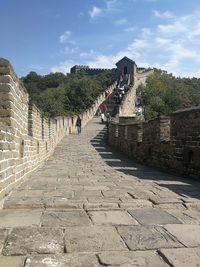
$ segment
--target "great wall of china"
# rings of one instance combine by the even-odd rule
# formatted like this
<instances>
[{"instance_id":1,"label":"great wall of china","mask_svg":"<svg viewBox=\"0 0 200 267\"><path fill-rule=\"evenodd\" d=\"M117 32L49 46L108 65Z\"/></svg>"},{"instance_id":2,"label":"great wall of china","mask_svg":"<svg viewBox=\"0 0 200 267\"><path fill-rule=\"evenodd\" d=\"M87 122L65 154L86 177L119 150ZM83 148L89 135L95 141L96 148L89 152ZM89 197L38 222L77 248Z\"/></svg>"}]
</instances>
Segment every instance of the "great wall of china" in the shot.
<instances>
[{"instance_id":1,"label":"great wall of china","mask_svg":"<svg viewBox=\"0 0 200 267\"><path fill-rule=\"evenodd\" d=\"M76 116L70 117L57 117L53 119L48 119L42 116L42 112L34 105L29 102L29 96L25 88L15 73L9 61L0 58L0 158L0 199L10 192L15 186L24 180L27 176L29 174L43 164L52 154L57 144L61 141L63 137L71 132L75 131L75 126ZM105 99L105 95L103 92L98 98L90 109L81 114L83 127L93 118L99 106ZM115 83L107 89L112 91L115 85Z\"/></svg>"},{"instance_id":2,"label":"great wall of china","mask_svg":"<svg viewBox=\"0 0 200 267\"><path fill-rule=\"evenodd\" d=\"M41 111L34 105L29 102L29 97L27 92L23 85L16 75L9 61L4 59L0 59L0 135L0 199L2 198L19 183L23 180L34 170L43 164L52 154L55 148L64 136L75 130L74 122L77 117L57 117L53 119L48 119L42 116ZM140 162L153 166L169 169L176 173L196 177L200 177L200 108L195 108L176 112L170 117L160 118L147 122L131 122L135 117L135 109L136 89L138 85L145 82L146 78L153 71L136 71L134 65L127 68L129 73L135 72L131 77L133 84L119 108L119 122L112 123L109 128L109 144L124 153ZM94 117L99 106L105 99L104 93L98 97L98 98L91 108L82 114L83 122L83 126ZM108 90L112 91L117 84L113 84ZM124 63L119 61L119 67L125 67L120 65Z\"/></svg>"}]
</instances>

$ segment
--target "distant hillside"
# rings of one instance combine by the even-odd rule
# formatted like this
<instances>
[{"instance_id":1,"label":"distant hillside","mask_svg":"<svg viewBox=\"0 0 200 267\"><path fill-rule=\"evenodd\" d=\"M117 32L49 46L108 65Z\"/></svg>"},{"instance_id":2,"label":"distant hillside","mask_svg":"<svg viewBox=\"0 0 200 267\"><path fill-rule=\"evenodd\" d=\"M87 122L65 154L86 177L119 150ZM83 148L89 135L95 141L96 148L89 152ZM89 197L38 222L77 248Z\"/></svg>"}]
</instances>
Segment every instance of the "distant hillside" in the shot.
<instances>
[{"instance_id":1,"label":"distant hillside","mask_svg":"<svg viewBox=\"0 0 200 267\"><path fill-rule=\"evenodd\" d=\"M138 105L143 107L144 112L144 116L146 120L156 117L160 115L168 115L175 111L179 109L191 107L200 105L200 79L196 78L175 78L172 74L168 74L160 70L155 69L154 74L148 77L147 80L146 86L140 86L137 90L138 101Z\"/></svg>"},{"instance_id":2,"label":"distant hillside","mask_svg":"<svg viewBox=\"0 0 200 267\"><path fill-rule=\"evenodd\" d=\"M29 93L31 101L32 101L43 111L45 115L50 117L62 115L67 115L76 114L80 113L85 110L93 104L98 95L100 95L107 87L113 83L114 79L111 71L106 71L98 75L90 76L85 73L80 71L79 73L66 75L62 73L49 74L44 76L39 75L35 72L31 72L25 77L21 79L23 82Z\"/></svg>"}]
</instances>

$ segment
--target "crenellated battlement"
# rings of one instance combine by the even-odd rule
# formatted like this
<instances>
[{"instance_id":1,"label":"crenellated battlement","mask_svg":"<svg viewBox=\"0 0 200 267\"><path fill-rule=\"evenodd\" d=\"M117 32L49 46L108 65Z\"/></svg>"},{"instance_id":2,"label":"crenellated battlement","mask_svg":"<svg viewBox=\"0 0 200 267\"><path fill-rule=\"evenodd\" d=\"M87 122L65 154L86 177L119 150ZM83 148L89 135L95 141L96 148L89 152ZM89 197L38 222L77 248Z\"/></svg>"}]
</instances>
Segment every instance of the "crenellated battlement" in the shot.
<instances>
[{"instance_id":1,"label":"crenellated battlement","mask_svg":"<svg viewBox=\"0 0 200 267\"><path fill-rule=\"evenodd\" d=\"M136 159L138 162L153 166L170 170L175 173L187 176L196 177L200 178L200 107L194 107L196 108L191 108L174 112L170 117L159 117L146 122L123 123L123 119L119 124L111 124L109 130L109 144L132 158Z\"/></svg>"}]
</instances>

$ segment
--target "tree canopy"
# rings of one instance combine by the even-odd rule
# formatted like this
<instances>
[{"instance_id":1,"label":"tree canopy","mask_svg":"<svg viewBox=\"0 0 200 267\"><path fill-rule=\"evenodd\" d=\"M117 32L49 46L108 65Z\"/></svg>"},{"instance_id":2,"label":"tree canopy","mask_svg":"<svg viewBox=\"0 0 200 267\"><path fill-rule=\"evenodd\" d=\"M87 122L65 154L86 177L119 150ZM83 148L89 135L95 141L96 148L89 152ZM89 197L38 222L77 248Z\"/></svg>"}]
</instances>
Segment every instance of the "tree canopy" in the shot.
<instances>
[{"instance_id":1,"label":"tree canopy","mask_svg":"<svg viewBox=\"0 0 200 267\"><path fill-rule=\"evenodd\" d=\"M139 86L137 90L137 94L139 105L143 107L145 120L151 119L161 115L169 115L176 110L200 105L200 79L196 78L177 78L172 75L167 73L160 70L155 69L153 74L148 77L145 86L143 85Z\"/></svg>"},{"instance_id":2,"label":"tree canopy","mask_svg":"<svg viewBox=\"0 0 200 267\"><path fill-rule=\"evenodd\" d=\"M30 72L27 76L22 78L22 80L30 96L31 101L37 105L41 109L45 115L50 117L66 115L77 114L83 112L93 104L98 96L110 85L114 82L114 78L111 71L106 71L100 74L91 76L84 72L85 71L81 71L76 74L71 74L65 75L62 73L53 73L43 76L39 75L35 72Z\"/></svg>"}]
</instances>

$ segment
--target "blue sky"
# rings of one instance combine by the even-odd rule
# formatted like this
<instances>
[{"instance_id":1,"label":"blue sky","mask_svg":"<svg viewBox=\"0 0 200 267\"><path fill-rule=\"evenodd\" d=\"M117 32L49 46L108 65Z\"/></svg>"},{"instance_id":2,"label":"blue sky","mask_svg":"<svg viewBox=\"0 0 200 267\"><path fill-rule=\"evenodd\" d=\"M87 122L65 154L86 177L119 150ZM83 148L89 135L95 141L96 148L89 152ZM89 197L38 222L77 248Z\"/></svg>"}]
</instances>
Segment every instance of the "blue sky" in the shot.
<instances>
[{"instance_id":1,"label":"blue sky","mask_svg":"<svg viewBox=\"0 0 200 267\"><path fill-rule=\"evenodd\" d=\"M74 64L90 65L90 67L113 68L116 62L124 56L131 58L140 67L155 67L163 69L177 76L192 77L200 77L200 0L0 0L0 56L9 59L19 77L25 75L32 71L36 71L39 75L59 71L67 73Z\"/></svg>"}]
</instances>

